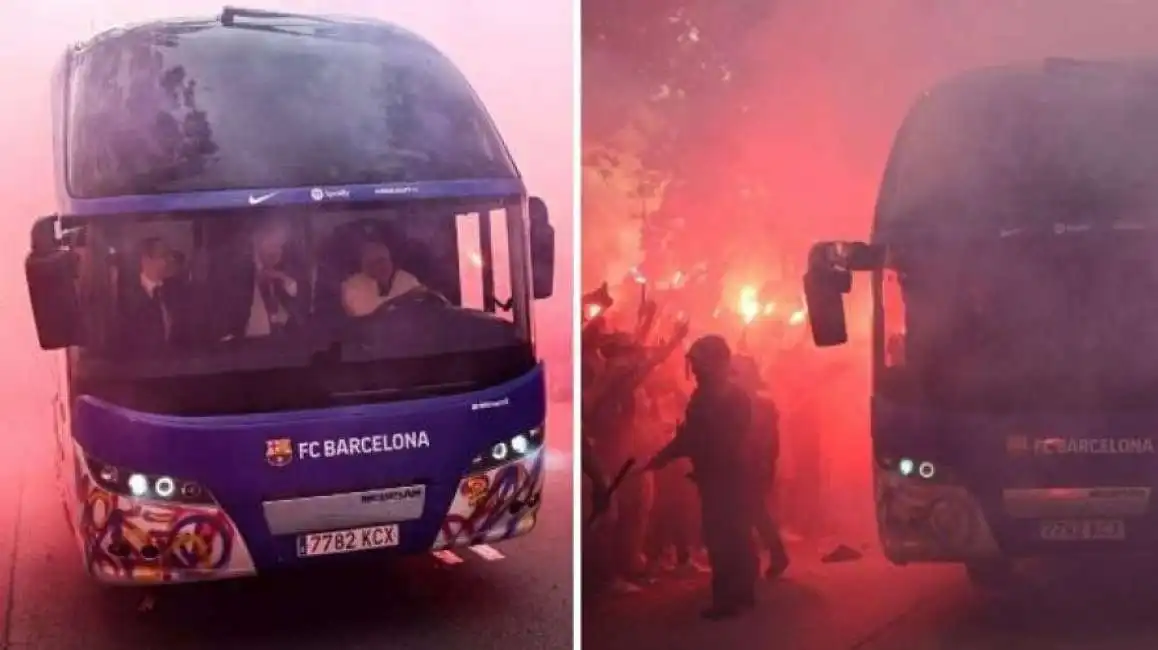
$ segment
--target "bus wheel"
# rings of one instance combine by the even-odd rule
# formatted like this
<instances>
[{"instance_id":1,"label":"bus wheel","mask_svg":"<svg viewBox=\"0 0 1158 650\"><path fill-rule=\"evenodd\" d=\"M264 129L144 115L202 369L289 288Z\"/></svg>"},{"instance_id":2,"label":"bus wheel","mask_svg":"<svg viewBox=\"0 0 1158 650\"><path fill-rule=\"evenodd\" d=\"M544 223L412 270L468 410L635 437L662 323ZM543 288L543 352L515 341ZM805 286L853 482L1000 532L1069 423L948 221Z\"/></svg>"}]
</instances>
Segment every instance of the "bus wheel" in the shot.
<instances>
[{"instance_id":1,"label":"bus wheel","mask_svg":"<svg viewBox=\"0 0 1158 650\"><path fill-rule=\"evenodd\" d=\"M1013 581L1014 574L1012 562L1005 560L992 560L988 561L966 563L966 570L969 580L974 587L989 590L1003 590L1009 587Z\"/></svg>"}]
</instances>

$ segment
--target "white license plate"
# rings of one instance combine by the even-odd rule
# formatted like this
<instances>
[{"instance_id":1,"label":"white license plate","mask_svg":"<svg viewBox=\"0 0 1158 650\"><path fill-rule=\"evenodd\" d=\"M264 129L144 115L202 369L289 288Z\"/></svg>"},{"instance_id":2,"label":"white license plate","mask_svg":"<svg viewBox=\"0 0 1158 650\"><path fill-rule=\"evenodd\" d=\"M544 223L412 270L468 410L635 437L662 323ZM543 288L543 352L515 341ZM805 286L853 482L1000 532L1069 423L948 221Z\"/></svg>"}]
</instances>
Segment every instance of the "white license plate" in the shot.
<instances>
[{"instance_id":1,"label":"white license plate","mask_svg":"<svg viewBox=\"0 0 1158 650\"><path fill-rule=\"evenodd\" d=\"M308 557L338 554L393 547L399 545L399 526L394 524L307 534L298 536L297 541L298 557Z\"/></svg>"},{"instance_id":2,"label":"white license plate","mask_svg":"<svg viewBox=\"0 0 1158 650\"><path fill-rule=\"evenodd\" d=\"M1118 541L1126 539L1124 520L1106 519L1082 519L1080 520L1067 520L1045 521L1041 522L1040 532L1042 540L1053 541L1096 541L1109 540Z\"/></svg>"}]
</instances>

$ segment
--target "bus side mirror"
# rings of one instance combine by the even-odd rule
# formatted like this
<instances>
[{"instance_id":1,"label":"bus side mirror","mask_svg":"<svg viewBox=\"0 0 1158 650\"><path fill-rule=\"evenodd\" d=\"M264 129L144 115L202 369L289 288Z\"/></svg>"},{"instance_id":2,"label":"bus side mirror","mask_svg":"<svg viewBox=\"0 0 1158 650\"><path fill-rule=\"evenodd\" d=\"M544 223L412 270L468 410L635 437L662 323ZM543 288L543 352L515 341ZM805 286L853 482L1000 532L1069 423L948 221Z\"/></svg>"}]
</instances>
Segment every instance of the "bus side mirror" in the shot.
<instances>
[{"instance_id":1,"label":"bus side mirror","mask_svg":"<svg viewBox=\"0 0 1158 650\"><path fill-rule=\"evenodd\" d=\"M813 340L818 347L828 347L841 345L847 342L848 336L844 310L842 285L851 283L851 274L847 271L841 272L810 267L803 278L806 307Z\"/></svg>"},{"instance_id":2,"label":"bus side mirror","mask_svg":"<svg viewBox=\"0 0 1158 650\"><path fill-rule=\"evenodd\" d=\"M810 249L808 260L808 269L804 277L805 300L814 344L820 347L829 347L847 343L848 335L842 295L851 291L853 271L874 270L884 267L886 252L884 248L860 242L819 242Z\"/></svg>"},{"instance_id":3,"label":"bus side mirror","mask_svg":"<svg viewBox=\"0 0 1158 650\"><path fill-rule=\"evenodd\" d=\"M56 227L51 219L40 219L32 230L32 249L25 262L26 279L39 343L43 350L61 349L79 342L80 311L76 285L78 274L79 261L76 253L58 248L56 236L48 234Z\"/></svg>"},{"instance_id":4,"label":"bus side mirror","mask_svg":"<svg viewBox=\"0 0 1158 650\"><path fill-rule=\"evenodd\" d=\"M549 213L545 203L540 197L530 197L529 202L529 214L532 275L532 293L534 299L544 299L553 296L555 256L555 230L549 221Z\"/></svg>"}]
</instances>

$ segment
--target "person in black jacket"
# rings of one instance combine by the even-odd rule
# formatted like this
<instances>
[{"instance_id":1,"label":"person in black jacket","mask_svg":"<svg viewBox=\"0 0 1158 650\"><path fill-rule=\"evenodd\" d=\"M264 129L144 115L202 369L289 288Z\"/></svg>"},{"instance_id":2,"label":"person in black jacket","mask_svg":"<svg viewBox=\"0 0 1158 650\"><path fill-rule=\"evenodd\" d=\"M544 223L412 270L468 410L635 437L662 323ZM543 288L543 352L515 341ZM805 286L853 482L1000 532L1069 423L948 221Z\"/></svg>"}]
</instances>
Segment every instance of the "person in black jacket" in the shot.
<instances>
[{"instance_id":1,"label":"person in black jacket","mask_svg":"<svg viewBox=\"0 0 1158 650\"><path fill-rule=\"evenodd\" d=\"M658 470L677 458L685 457L690 459L701 502L703 537L712 570L712 605L702 613L706 619L715 620L733 617L755 603L755 585L760 563L752 545L752 519L750 466L746 447L751 425L751 404L748 394L730 380L731 351L725 340L717 335L709 335L694 342L686 355L697 385L688 403L684 422L678 426L675 437L647 464L646 470Z\"/></svg>"},{"instance_id":2,"label":"person in black jacket","mask_svg":"<svg viewBox=\"0 0 1158 650\"><path fill-rule=\"evenodd\" d=\"M738 356L732 360L732 372L734 381L749 394L752 404L752 423L750 439L751 457L754 463L752 478L753 482L753 525L761 541L769 552L769 564L766 575L770 580L780 577L788 567L789 559L780 534L778 525L771 508L776 482L776 470L780 452L779 409L766 391L767 387L761 376L756 360L748 356Z\"/></svg>"},{"instance_id":3,"label":"person in black jacket","mask_svg":"<svg viewBox=\"0 0 1158 650\"><path fill-rule=\"evenodd\" d=\"M161 237L149 237L142 240L138 246L136 272L123 274L117 288L117 340L121 348L131 352L151 354L160 352L174 342L181 342L187 333L188 317L186 296L177 282L172 281L175 265L174 251Z\"/></svg>"}]
</instances>

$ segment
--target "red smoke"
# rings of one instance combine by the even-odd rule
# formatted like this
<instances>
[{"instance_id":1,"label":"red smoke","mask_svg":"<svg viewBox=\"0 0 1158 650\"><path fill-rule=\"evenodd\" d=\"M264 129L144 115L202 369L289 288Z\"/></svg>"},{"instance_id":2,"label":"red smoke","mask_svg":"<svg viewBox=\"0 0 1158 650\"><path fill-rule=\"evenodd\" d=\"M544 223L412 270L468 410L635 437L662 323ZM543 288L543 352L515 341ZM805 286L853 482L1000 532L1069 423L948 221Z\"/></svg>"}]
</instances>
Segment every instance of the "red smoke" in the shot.
<instances>
[{"instance_id":1,"label":"red smoke","mask_svg":"<svg viewBox=\"0 0 1158 650\"><path fill-rule=\"evenodd\" d=\"M754 175L764 180L770 197L759 215L733 210L728 188L686 202L687 238L695 255L724 256L742 271L734 271L733 284L744 284L778 276L778 260L790 261L784 282L799 289L799 271L810 242L820 239L863 238L868 234L877 188L894 134L910 104L922 91L942 79L970 68L1049 57L1098 58L1158 54L1158 4L1120 0L1026 0L994 3L941 0L881 0L852 3L840 0L778 2L768 18L744 38L741 67L747 72L741 94L753 110L719 125L720 133L697 144L698 173L713 179ZM816 386L826 417L826 457L834 507L848 496L869 518L867 407L867 347L856 346L815 352L817 358L840 357L851 370L838 385ZM639 226L625 210L618 220L606 214L610 198L584 195L584 289L594 289L594 283L640 262L639 248L606 245L630 239L623 233ZM606 58L585 59L584 88L589 101L606 85L606 93L620 93L632 74ZM850 313L850 327L865 326L866 312ZM735 303L736 295L720 296L723 304ZM692 322L705 319L703 306ZM719 118L705 113L704 122Z\"/></svg>"}]
</instances>

